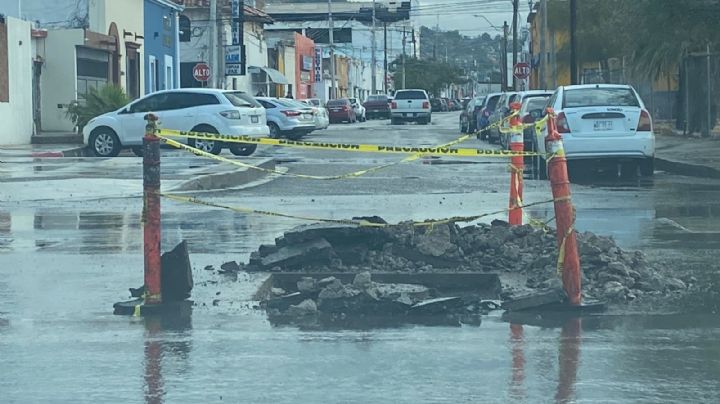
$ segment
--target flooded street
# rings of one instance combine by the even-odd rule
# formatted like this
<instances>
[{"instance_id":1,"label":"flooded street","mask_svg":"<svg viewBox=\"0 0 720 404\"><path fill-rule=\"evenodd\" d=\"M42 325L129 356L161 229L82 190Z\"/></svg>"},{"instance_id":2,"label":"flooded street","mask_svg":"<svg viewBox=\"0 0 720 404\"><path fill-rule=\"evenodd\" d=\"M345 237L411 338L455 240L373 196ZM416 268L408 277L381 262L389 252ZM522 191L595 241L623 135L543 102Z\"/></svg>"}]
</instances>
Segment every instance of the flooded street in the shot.
<instances>
[{"instance_id":1,"label":"flooded street","mask_svg":"<svg viewBox=\"0 0 720 404\"><path fill-rule=\"evenodd\" d=\"M2 403L59 402L196 403L200 402L301 403L616 402L716 402L720 388L720 323L717 295L700 296L654 313L637 312L577 318L507 318L495 310L477 326L447 327L412 326L382 329L309 331L291 327L273 327L252 297L268 274L240 274L237 280L203 268L234 260L246 263L251 252L305 221L268 216L248 215L163 199L163 249L188 240L195 281L193 316L187 319L112 316L112 303L128 299L127 288L142 285L141 166L135 157L110 159L7 159L16 169L3 168L0 194L0 356L3 366L0 393ZM202 199L224 204L313 217L340 219L377 214L389 222L492 213L481 221L506 217L509 177L506 160L485 158L470 164L447 164L449 159L429 159L397 165L359 178L337 181L313 181L281 177L250 187L197 194ZM719 284L717 254L720 247L720 182L657 172L653 179L578 181L572 185L578 230L613 236L623 249L640 249L649 257L677 267L677 271L712 286ZM389 126L386 121L334 126L310 136L308 140L319 140L408 145L435 145L456 139L457 114L437 114L431 126ZM337 175L402 159L392 155L365 155L297 149L260 148L257 156L277 158L289 172L317 175ZM207 166L206 160L168 150L163 156L163 175L178 181L194 173L190 167ZM550 199L547 182L526 180L525 203ZM530 216L548 221L554 216L551 203L528 208ZM74 178L83 173L74 185L60 186L70 172ZM474 139L462 147L491 147ZM43 171L41 179L29 173Z\"/></svg>"}]
</instances>

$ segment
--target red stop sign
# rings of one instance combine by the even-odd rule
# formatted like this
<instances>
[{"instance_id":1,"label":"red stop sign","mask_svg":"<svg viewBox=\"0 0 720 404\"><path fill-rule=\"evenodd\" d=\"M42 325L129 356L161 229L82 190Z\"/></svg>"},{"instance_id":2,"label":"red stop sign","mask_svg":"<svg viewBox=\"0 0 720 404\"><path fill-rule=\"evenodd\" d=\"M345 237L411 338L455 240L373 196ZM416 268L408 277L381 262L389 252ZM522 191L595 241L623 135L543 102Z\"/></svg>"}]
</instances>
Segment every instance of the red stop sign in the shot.
<instances>
[{"instance_id":1,"label":"red stop sign","mask_svg":"<svg viewBox=\"0 0 720 404\"><path fill-rule=\"evenodd\" d=\"M513 75L519 79L525 79L529 77L531 70L531 68L529 64L524 62L519 62L521 63L516 63L513 70Z\"/></svg>"},{"instance_id":2,"label":"red stop sign","mask_svg":"<svg viewBox=\"0 0 720 404\"><path fill-rule=\"evenodd\" d=\"M209 66L205 63L197 63L193 69L193 76L197 81L204 82L208 81L211 75L211 71Z\"/></svg>"}]
</instances>

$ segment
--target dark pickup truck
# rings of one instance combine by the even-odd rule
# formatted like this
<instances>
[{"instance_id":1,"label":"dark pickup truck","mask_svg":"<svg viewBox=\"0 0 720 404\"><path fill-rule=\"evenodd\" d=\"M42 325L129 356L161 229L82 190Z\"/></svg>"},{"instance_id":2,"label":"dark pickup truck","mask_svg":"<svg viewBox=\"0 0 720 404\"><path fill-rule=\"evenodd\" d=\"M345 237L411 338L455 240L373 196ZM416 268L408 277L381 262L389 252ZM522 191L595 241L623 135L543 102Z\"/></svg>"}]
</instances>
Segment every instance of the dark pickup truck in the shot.
<instances>
[{"instance_id":1,"label":"dark pickup truck","mask_svg":"<svg viewBox=\"0 0 720 404\"><path fill-rule=\"evenodd\" d=\"M388 119L390 118L390 100L388 96L384 95L370 95L366 101L363 105L366 111L366 118L371 119L379 117L381 118Z\"/></svg>"}]
</instances>

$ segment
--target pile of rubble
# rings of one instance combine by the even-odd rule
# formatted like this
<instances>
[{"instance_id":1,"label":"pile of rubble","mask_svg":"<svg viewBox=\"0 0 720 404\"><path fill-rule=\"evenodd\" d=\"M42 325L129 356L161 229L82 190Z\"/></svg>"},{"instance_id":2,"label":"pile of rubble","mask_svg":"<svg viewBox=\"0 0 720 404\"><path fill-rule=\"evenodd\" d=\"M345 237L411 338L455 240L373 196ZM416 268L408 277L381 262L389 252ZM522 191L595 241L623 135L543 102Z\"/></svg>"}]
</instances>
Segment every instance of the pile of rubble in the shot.
<instances>
[{"instance_id":1,"label":"pile of rubble","mask_svg":"<svg viewBox=\"0 0 720 404\"><path fill-rule=\"evenodd\" d=\"M337 225L316 225L302 226L287 232L272 245L264 245L251 255L250 262L240 268L247 271L283 272L397 272L412 273L435 272L491 272L519 277L524 281L518 289L544 289L556 287L560 282L557 273L557 241L554 233L528 225L512 226L502 221L495 221L491 224L481 224L462 227L452 223L424 227L406 223L382 227L361 227ZM687 288L682 280L665 276L658 269L650 266L643 253L625 251L618 247L613 239L586 232L577 235L583 276L583 291L585 296L612 302L629 301L649 295L659 295Z\"/></svg>"},{"instance_id":2,"label":"pile of rubble","mask_svg":"<svg viewBox=\"0 0 720 404\"><path fill-rule=\"evenodd\" d=\"M381 283L373 282L371 272L363 272L356 275L351 283L345 284L332 276L318 280L312 277L302 277L297 283L297 290L288 291L272 287L270 295L263 303L271 321L276 324L319 325L337 324L346 326L349 322L367 325L379 321L386 321L393 324L404 323L441 323L446 325L479 324L481 315L487 314L489 310L499 307L495 302L482 300L475 296L439 296L437 291L418 284Z\"/></svg>"}]
</instances>

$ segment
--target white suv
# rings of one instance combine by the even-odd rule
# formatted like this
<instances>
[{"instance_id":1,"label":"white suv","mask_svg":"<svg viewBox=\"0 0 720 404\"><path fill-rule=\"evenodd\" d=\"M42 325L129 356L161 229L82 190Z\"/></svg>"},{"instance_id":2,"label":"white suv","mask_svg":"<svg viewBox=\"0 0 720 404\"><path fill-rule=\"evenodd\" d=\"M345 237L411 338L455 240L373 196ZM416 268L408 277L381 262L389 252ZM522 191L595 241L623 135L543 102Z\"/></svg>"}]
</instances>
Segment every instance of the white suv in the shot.
<instances>
[{"instance_id":1,"label":"white suv","mask_svg":"<svg viewBox=\"0 0 720 404\"><path fill-rule=\"evenodd\" d=\"M129 147L138 154L143 141L146 122L143 117L150 111L159 117L159 127L167 129L259 137L268 135L269 131L266 125L266 114L264 108L251 96L244 92L213 89L193 89L166 90L150 94L116 111L107 113L90 120L83 130L84 142L98 157L116 157L122 148ZM255 150L257 145L188 139L188 144L210 153L219 154L223 147L228 147L234 155L251 155Z\"/></svg>"}]
</instances>

